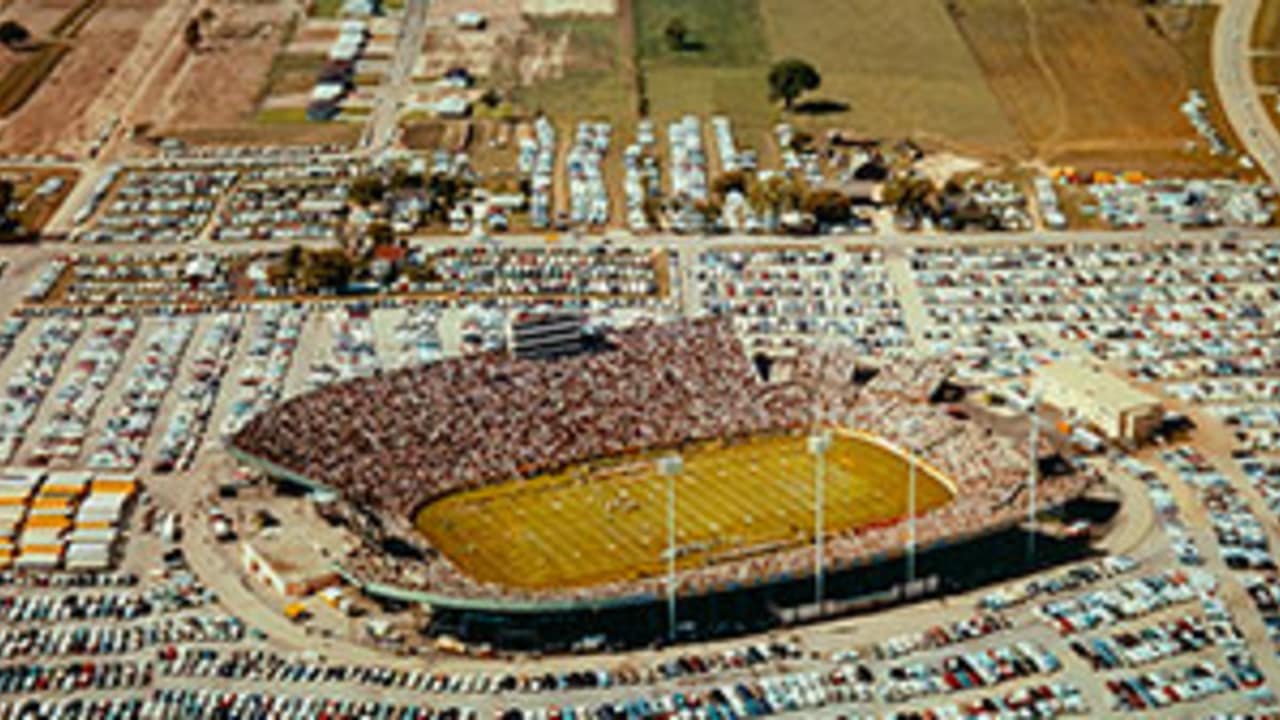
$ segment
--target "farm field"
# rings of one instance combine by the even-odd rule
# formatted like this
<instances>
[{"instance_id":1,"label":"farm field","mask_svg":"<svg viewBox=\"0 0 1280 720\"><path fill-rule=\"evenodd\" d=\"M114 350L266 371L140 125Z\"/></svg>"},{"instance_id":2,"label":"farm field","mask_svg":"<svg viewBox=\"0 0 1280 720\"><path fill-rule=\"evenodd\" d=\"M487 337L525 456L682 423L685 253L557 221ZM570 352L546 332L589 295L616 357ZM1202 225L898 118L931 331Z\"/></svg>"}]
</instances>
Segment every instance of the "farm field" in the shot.
<instances>
[{"instance_id":1,"label":"farm field","mask_svg":"<svg viewBox=\"0 0 1280 720\"><path fill-rule=\"evenodd\" d=\"M1208 169L1221 170L1222 161L1201 150L1187 153L1186 145L1199 139L1179 107L1192 89L1213 92L1208 55L1214 8L1173 8L1149 15L1139 4L1122 0L1105 0L1088 4L1065 0L1018 4L1004 0L956 0L952 15L985 73L1003 109L1034 156L1047 163L1116 169L1117 165L1154 172L1194 173ZM1215 111L1215 119L1225 133L1227 125Z\"/></svg>"},{"instance_id":2,"label":"farm field","mask_svg":"<svg viewBox=\"0 0 1280 720\"><path fill-rule=\"evenodd\" d=\"M666 523L666 480L655 472L656 453L575 466L550 474L447 497L425 507L416 518L417 527L462 570L480 580L529 589L582 586L657 575L665 569ZM813 459L807 451L806 437L756 437L727 445L705 444L685 452L685 471L677 480L678 563L683 568L699 567L724 559L792 547L812 539ZM901 518L908 508L908 461L875 442L850 434L836 434L827 458L826 523L832 533ZM922 465L917 474L919 511L923 513L947 503L952 496L950 485Z\"/></svg>"},{"instance_id":3,"label":"farm field","mask_svg":"<svg viewBox=\"0 0 1280 720\"><path fill-rule=\"evenodd\" d=\"M845 127L867 135L887 137L915 136L983 155L1006 155L1019 149L1019 134L1006 118L979 65L940 0L898 0L890 4L873 0L804 0L801 9L787 0L761 0L767 39L774 58L797 56L813 63L822 72L822 86L801 101L831 104L827 112L800 116L797 125ZM755 81L763 86L763 72ZM1014 5L1006 0L994 2Z\"/></svg>"}]
</instances>

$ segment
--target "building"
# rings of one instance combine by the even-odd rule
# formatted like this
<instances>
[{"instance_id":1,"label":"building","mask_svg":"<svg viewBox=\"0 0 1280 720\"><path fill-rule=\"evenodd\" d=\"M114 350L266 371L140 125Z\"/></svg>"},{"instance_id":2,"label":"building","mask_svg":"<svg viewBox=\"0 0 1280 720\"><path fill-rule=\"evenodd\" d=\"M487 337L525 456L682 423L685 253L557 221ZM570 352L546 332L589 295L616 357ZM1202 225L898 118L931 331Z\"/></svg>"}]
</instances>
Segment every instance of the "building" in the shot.
<instances>
[{"instance_id":1,"label":"building","mask_svg":"<svg viewBox=\"0 0 1280 720\"><path fill-rule=\"evenodd\" d=\"M1037 384L1045 402L1094 427L1110 440L1133 444L1144 442L1159 428L1164 416L1163 406L1158 398L1135 388L1123 379L1104 370L1095 364L1061 361L1043 367L1038 373Z\"/></svg>"},{"instance_id":2,"label":"building","mask_svg":"<svg viewBox=\"0 0 1280 720\"><path fill-rule=\"evenodd\" d=\"M283 596L295 598L307 596L340 583L340 578L329 562L319 554L306 537L290 533L264 532L250 541L243 543L241 550L242 567L250 576L271 587Z\"/></svg>"}]
</instances>

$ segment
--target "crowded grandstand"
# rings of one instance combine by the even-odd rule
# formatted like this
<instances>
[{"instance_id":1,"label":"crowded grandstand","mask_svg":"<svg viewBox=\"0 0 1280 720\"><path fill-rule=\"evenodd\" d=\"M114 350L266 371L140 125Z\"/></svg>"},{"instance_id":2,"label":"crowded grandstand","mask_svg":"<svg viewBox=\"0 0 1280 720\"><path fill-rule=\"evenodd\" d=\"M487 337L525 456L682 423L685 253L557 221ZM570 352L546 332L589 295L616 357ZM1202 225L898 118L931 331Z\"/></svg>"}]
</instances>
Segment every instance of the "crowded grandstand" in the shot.
<instances>
[{"instance_id":1,"label":"crowded grandstand","mask_svg":"<svg viewBox=\"0 0 1280 720\"><path fill-rule=\"evenodd\" d=\"M916 518L920 547L1008 528L1026 517L1026 501L1018 496L1030 472L1025 440L1002 435L932 400L949 375L947 364L933 359L900 361L873 372L861 366L852 350L802 349L792 361L761 372L726 319L698 320L609 330L595 350L553 360L522 359L495 351L337 383L291 399L253 419L229 441L234 454L272 474L336 491L350 510L343 517L360 528L367 541L339 561L353 576L446 597L544 601L653 596L663 588L663 577L652 573L583 587L518 588L476 580L412 529L420 508L454 494L510 482L522 482L580 462L684 447L694 443L809 433L820 427L852 430L906 453L906 447L947 481L955 496ZM803 574L813 568L806 537L737 551L731 559L681 570L680 593L696 594ZM832 532L826 539L825 561L831 568L848 568L902 551L904 516L887 521ZM1083 493L1095 478L1070 469L1042 479L1038 492L1043 508L1058 506ZM392 535L409 540L421 551L393 556L378 541Z\"/></svg>"}]
</instances>

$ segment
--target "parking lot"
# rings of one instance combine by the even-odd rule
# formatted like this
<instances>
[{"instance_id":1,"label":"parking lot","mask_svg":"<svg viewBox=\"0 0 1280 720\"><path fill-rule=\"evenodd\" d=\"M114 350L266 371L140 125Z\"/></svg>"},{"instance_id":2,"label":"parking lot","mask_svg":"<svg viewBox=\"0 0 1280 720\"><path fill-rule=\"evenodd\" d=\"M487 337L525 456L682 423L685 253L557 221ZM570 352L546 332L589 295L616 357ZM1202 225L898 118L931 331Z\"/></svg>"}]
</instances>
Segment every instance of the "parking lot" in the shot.
<instances>
[{"instance_id":1,"label":"parking lot","mask_svg":"<svg viewBox=\"0 0 1280 720\"><path fill-rule=\"evenodd\" d=\"M344 378L502 345L507 313L546 302L584 303L601 321L623 322L678 313L731 315L754 350L781 354L795 341L850 343L879 363L926 343L954 353L971 377L995 377L1002 392L1014 392L1028 371L1048 358L1085 351L1119 363L1156 387L1186 393L1191 407L1270 403L1263 329L1270 327L1271 245L1242 241L1242 252L1191 246L1042 247L974 244L975 250L894 249L879 243L758 246L725 242L697 248L640 243L606 251L537 242L458 249L429 245L409 248L434 275L375 299L285 298L250 280L250 268L271 252L245 248L186 252L104 249L85 255L63 248L2 277L21 313L6 325L4 433L12 464L44 463L48 472L129 473L140 482L137 503L116 523L122 540L109 568L71 579L54 571L1 575L0 717L104 710L146 717L212 714L215 707L291 717L380 711L410 717L627 717L682 710L686 715L913 716L922 711L988 713L1034 707L1044 714L1087 716L1152 708L1192 714L1266 707L1280 623L1272 555L1275 544L1271 458L1247 436L1255 454L1223 466L1220 450L1172 449L1105 461L1152 506L1156 523L1129 549L1134 559L1108 558L978 592L753 639L627 655L493 660L452 656L415 637L411 618L372 607L365 618L343 617L312 597L310 620L289 621L274 591L241 576L234 544L213 540L212 507L236 504L219 496L221 486L243 482L220 450L222 437L276 400ZM403 633L402 658L369 633L370 622L386 618ZM233 513L233 532L251 532L252 514ZM1133 315L1139 332L1112 333ZM1259 377L1226 374L1224 361Z\"/></svg>"}]
</instances>

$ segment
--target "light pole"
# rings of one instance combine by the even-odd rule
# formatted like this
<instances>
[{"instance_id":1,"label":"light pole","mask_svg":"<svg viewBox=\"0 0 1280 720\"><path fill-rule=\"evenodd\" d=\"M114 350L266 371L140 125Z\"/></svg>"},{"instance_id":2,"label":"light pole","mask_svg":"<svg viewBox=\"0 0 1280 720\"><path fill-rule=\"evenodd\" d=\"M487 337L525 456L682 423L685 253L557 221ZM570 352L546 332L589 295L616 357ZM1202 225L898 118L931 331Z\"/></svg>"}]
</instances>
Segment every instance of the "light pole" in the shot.
<instances>
[{"instance_id":1,"label":"light pole","mask_svg":"<svg viewBox=\"0 0 1280 720\"><path fill-rule=\"evenodd\" d=\"M815 532L814 555L815 591L815 604L820 614L824 597L824 554L823 550L824 538L825 470L825 455L831 443L830 432L822 431L810 435L808 439L808 450L814 457L814 512Z\"/></svg>"},{"instance_id":2,"label":"light pole","mask_svg":"<svg viewBox=\"0 0 1280 720\"><path fill-rule=\"evenodd\" d=\"M1031 400L1031 418L1029 460L1028 489L1029 494L1028 517L1027 564L1031 565L1035 560L1036 548L1037 514L1038 451L1040 412L1040 398L1037 394Z\"/></svg>"},{"instance_id":3,"label":"light pole","mask_svg":"<svg viewBox=\"0 0 1280 720\"><path fill-rule=\"evenodd\" d=\"M908 520L908 546L906 560L907 583L915 581L916 569L917 523L916 519L917 513L917 463L916 454L908 447L909 475Z\"/></svg>"},{"instance_id":4,"label":"light pole","mask_svg":"<svg viewBox=\"0 0 1280 720\"><path fill-rule=\"evenodd\" d=\"M676 600L676 561L677 557L676 540L676 479L683 471L683 458L679 455L669 455L658 460L658 471L667 481L667 592L668 640L674 642L676 635L676 619L677 615Z\"/></svg>"}]
</instances>

